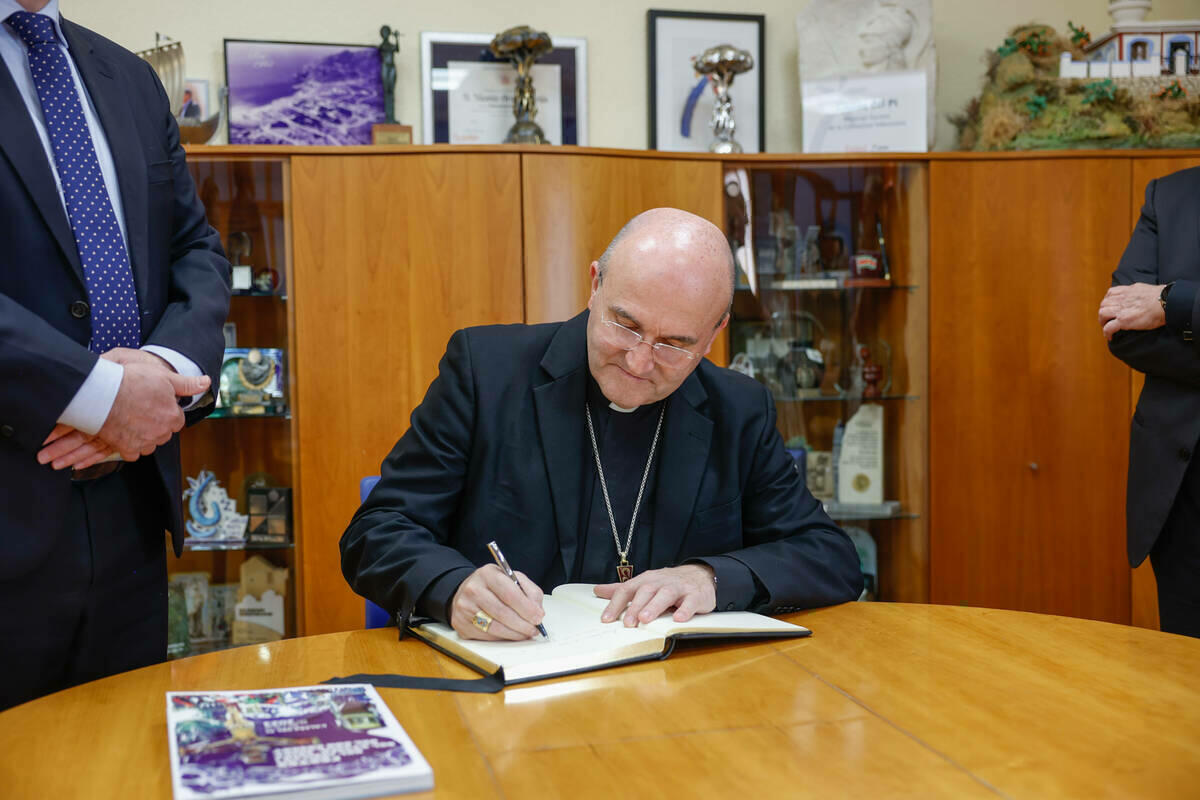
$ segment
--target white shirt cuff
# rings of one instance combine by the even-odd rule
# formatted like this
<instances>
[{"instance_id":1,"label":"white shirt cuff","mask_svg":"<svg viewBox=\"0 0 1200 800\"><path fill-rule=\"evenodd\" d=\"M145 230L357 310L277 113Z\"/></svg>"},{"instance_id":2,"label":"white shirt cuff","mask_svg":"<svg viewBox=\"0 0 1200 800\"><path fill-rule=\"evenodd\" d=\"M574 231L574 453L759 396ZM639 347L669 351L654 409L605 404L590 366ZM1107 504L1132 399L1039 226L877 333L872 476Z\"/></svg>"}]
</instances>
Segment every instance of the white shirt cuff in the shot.
<instances>
[{"instance_id":1,"label":"white shirt cuff","mask_svg":"<svg viewBox=\"0 0 1200 800\"><path fill-rule=\"evenodd\" d=\"M141 349L156 355L167 361L175 370L178 374L189 377L199 377L203 374L199 367L191 360L174 350L158 345L144 345ZM203 392L193 396L184 410L191 410L203 400L208 392Z\"/></svg>"},{"instance_id":2,"label":"white shirt cuff","mask_svg":"<svg viewBox=\"0 0 1200 800\"><path fill-rule=\"evenodd\" d=\"M99 357L88 376L57 421L70 426L88 435L93 435L99 432L107 418L117 395L123 376L123 366Z\"/></svg>"}]
</instances>

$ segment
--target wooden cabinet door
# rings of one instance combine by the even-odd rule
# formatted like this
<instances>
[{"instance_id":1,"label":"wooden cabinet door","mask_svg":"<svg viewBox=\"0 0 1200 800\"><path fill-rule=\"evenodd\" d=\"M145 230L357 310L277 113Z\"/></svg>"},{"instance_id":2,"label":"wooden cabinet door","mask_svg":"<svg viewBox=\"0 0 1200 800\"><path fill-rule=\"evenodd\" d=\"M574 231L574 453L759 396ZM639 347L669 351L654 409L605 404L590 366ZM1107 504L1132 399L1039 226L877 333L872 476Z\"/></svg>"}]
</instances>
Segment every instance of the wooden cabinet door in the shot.
<instances>
[{"instance_id":1,"label":"wooden cabinet door","mask_svg":"<svg viewBox=\"0 0 1200 800\"><path fill-rule=\"evenodd\" d=\"M359 504L358 479L378 472L381 461L407 427L411 413L436 374L438 362L453 331L468 325L522 321L521 233L519 156L515 154L415 154L407 155L317 155L293 157L294 296L297 400L296 404L300 482L296 496L302 570L303 634L315 634L363 627L365 606L341 576L338 540Z\"/></svg>"},{"instance_id":2,"label":"wooden cabinet door","mask_svg":"<svg viewBox=\"0 0 1200 800\"><path fill-rule=\"evenodd\" d=\"M719 162L655 157L626 157L558 153L550 154L525 154L522 158L522 194L525 259L525 319L530 324L571 318L585 307L590 294L589 265L596 260L626 221L643 210L666 206L679 208L700 215L724 229L724 217L722 169ZM721 336L709 356L716 363L726 363L726 336Z\"/></svg>"},{"instance_id":3,"label":"wooden cabinet door","mask_svg":"<svg viewBox=\"0 0 1200 800\"><path fill-rule=\"evenodd\" d=\"M930 424L931 525L931 601L1016 609L1128 623L1130 619L1130 575L1125 556L1124 501L1130 407L1128 369L1109 353L1097 319L1097 308L1129 236L1130 163L1126 158L1060 158L934 161L931 165Z\"/></svg>"}]
</instances>

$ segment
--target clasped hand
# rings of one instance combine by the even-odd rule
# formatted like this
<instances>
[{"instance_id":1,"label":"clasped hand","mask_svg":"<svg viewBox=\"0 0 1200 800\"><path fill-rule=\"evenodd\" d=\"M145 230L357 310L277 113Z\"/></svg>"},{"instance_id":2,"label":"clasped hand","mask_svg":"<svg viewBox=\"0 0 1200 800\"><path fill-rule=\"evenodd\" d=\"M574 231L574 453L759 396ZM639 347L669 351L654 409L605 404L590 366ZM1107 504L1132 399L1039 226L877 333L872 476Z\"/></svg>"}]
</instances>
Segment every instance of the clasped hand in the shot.
<instances>
[{"instance_id":1,"label":"clasped hand","mask_svg":"<svg viewBox=\"0 0 1200 800\"><path fill-rule=\"evenodd\" d=\"M1115 333L1122 330L1152 330L1165 325L1165 312L1160 301L1163 286L1141 283L1135 283L1130 285L1114 286L1108 290L1101 303L1099 310L1099 321L1106 339L1110 341Z\"/></svg>"},{"instance_id":2,"label":"clasped hand","mask_svg":"<svg viewBox=\"0 0 1200 800\"><path fill-rule=\"evenodd\" d=\"M133 461L143 455L150 455L184 426L185 418L177 399L201 393L209 388L210 380L207 376L191 377L181 376L163 359L147 351L115 347L100 357L123 366L123 377L112 407L101 429L95 434L87 434L64 424L57 425L46 439L37 455L39 464L51 464L56 471L69 467L83 469L105 460L117 452L124 461Z\"/></svg>"}]
</instances>

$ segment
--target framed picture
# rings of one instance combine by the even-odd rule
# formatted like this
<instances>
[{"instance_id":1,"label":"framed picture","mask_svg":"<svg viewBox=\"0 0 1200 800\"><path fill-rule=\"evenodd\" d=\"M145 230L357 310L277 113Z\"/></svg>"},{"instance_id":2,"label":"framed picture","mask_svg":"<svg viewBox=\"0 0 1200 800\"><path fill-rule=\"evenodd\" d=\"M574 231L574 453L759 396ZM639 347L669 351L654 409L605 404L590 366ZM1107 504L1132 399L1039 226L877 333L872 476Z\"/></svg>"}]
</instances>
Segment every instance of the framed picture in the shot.
<instances>
[{"instance_id":1,"label":"framed picture","mask_svg":"<svg viewBox=\"0 0 1200 800\"><path fill-rule=\"evenodd\" d=\"M184 93L179 115L182 119L201 120L206 119L210 113L209 81L201 79L186 79L184 85Z\"/></svg>"},{"instance_id":2,"label":"framed picture","mask_svg":"<svg viewBox=\"0 0 1200 800\"><path fill-rule=\"evenodd\" d=\"M691 58L716 45L729 44L749 52L754 59L754 68L734 78L730 91L736 128L734 136L746 152L765 152L764 51L765 15L729 14L657 10L647 11L649 83L649 148L658 150L706 152L713 138L708 124L712 118L713 94L692 67Z\"/></svg>"},{"instance_id":3,"label":"framed picture","mask_svg":"<svg viewBox=\"0 0 1200 800\"><path fill-rule=\"evenodd\" d=\"M371 143L371 127L385 119L380 53L375 46L224 39L230 144L354 145Z\"/></svg>"},{"instance_id":4,"label":"framed picture","mask_svg":"<svg viewBox=\"0 0 1200 800\"><path fill-rule=\"evenodd\" d=\"M488 47L494 36L487 34L422 32L421 37L423 96L423 143L480 144L502 143L513 122L512 102L516 71L509 61L495 59ZM537 121L551 144L587 145L587 59L585 38L552 37L553 50L538 60L531 72L537 99Z\"/></svg>"}]
</instances>

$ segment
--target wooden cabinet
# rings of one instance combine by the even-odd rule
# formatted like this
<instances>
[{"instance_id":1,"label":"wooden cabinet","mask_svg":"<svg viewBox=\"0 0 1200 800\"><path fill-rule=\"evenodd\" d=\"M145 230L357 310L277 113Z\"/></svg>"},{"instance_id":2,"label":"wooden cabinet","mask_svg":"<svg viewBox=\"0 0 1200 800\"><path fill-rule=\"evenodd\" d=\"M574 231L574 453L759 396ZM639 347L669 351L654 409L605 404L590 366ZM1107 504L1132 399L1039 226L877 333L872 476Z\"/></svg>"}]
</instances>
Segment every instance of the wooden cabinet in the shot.
<instances>
[{"instance_id":1,"label":"wooden cabinet","mask_svg":"<svg viewBox=\"0 0 1200 800\"><path fill-rule=\"evenodd\" d=\"M261 462L293 479L297 550L282 557L296 576L296 632L310 634L361 627L364 605L341 578L338 539L358 504L358 478L375 473L433 377L450 332L465 325L565 319L584 307L588 294L588 266L630 215L663 204L685 208L726 228L725 173L739 168L785 184L804 171L827 176L857 168L890 169L903 176L901 202L884 209L896 286L822 299L807 294L788 298L788 307L827 302L831 326L872 332L893 348L892 384L902 399L886 399L888 436L885 492L905 509L901 518L868 523L879 545L881 595L887 599L995 606L1127 622L1139 618L1124 557L1124 499L1129 419L1137 377L1108 353L1095 311L1127 239L1148 179L1200 161L1196 153L1100 153L827 157L719 156L567 148L434 146L415 148L190 148L192 162L273 160L281 166L282 260L287 265L288 301L233 308L241 339L285 335L291 355L291 420L213 420L185 433L185 470L218 458L227 487ZM781 425L811 425L808 403L780 403ZM219 202L209 208L219 228L230 206ZM711 358L727 364L731 352L725 340ZM748 322L756 313L741 297L738 313Z\"/></svg>"}]
</instances>

